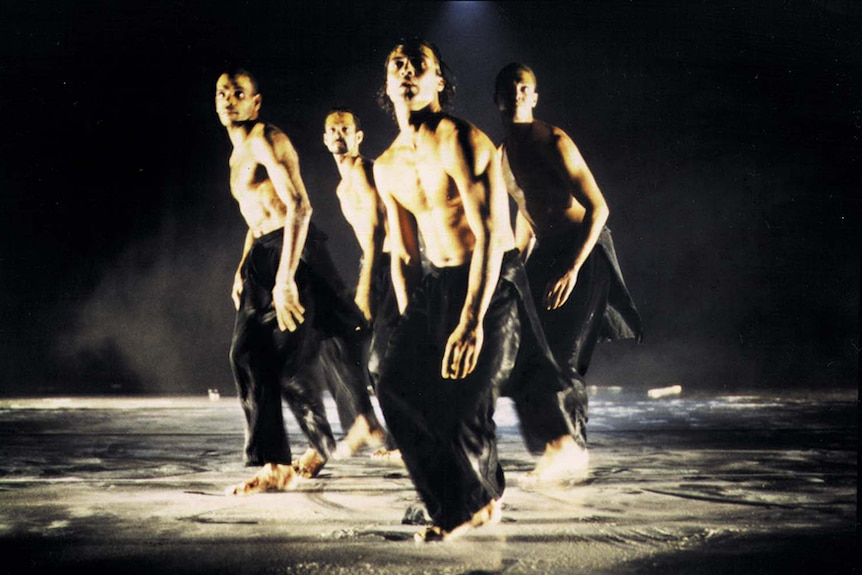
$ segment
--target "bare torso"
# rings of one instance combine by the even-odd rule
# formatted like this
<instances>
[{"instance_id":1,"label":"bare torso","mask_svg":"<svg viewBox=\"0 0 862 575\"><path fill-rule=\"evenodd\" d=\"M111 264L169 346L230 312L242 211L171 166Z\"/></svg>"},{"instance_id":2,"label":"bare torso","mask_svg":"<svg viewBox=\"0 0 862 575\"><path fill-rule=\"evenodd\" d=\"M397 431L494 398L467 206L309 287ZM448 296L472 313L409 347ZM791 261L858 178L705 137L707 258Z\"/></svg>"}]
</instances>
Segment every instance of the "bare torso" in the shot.
<instances>
[{"instance_id":1,"label":"bare torso","mask_svg":"<svg viewBox=\"0 0 862 575\"><path fill-rule=\"evenodd\" d=\"M506 177L514 176L516 186L508 186L512 196L521 211L530 223L534 233L540 240L544 237L580 230L586 210L573 196L571 179L566 172L559 146L561 138L568 138L561 130L539 121L529 124L515 124L504 142L504 173Z\"/></svg>"},{"instance_id":2,"label":"bare torso","mask_svg":"<svg viewBox=\"0 0 862 575\"><path fill-rule=\"evenodd\" d=\"M452 120L445 119L435 124L422 126L416 134L402 132L387 151L377 159L378 171L378 186L387 190L399 204L412 214L423 239L427 257L437 267L457 266L469 261L475 242L475 238L468 223L460 194L455 183L444 170L440 142L451 135L454 130L471 128L458 125Z\"/></svg>"},{"instance_id":3,"label":"bare torso","mask_svg":"<svg viewBox=\"0 0 862 575\"><path fill-rule=\"evenodd\" d=\"M377 193L373 183L373 163L365 158L358 156L348 160L352 162L342 173L342 178L337 187L336 192L343 214L358 238L370 232L367 228L375 222L382 222L385 227L385 218L382 212L382 205L376 198ZM388 237L383 244L383 253L389 252Z\"/></svg>"},{"instance_id":4,"label":"bare torso","mask_svg":"<svg viewBox=\"0 0 862 575\"><path fill-rule=\"evenodd\" d=\"M231 193L238 203L240 211L254 237L259 237L267 233L285 226L286 207L276 192L265 167L254 158L253 147L259 145L261 139L266 138L264 130L276 130L278 129L258 122L251 130L241 145L235 146L229 161L230 169L230 183Z\"/></svg>"}]
</instances>

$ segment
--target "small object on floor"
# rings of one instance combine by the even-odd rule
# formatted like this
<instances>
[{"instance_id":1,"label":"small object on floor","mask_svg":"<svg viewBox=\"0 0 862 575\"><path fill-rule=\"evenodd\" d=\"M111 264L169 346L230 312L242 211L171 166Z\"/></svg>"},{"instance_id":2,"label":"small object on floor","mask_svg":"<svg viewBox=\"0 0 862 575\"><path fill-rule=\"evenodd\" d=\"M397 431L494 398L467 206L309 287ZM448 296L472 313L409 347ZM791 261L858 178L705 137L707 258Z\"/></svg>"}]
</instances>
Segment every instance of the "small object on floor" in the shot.
<instances>
[{"instance_id":1,"label":"small object on floor","mask_svg":"<svg viewBox=\"0 0 862 575\"><path fill-rule=\"evenodd\" d=\"M661 388L656 388L648 390L647 394L650 399L655 399L672 396L677 396L682 393L682 389L681 385L675 385Z\"/></svg>"},{"instance_id":2,"label":"small object on floor","mask_svg":"<svg viewBox=\"0 0 862 575\"><path fill-rule=\"evenodd\" d=\"M424 506L420 504L410 505L407 509L402 519L401 523L405 525L432 525L432 520L428 515Z\"/></svg>"}]
</instances>

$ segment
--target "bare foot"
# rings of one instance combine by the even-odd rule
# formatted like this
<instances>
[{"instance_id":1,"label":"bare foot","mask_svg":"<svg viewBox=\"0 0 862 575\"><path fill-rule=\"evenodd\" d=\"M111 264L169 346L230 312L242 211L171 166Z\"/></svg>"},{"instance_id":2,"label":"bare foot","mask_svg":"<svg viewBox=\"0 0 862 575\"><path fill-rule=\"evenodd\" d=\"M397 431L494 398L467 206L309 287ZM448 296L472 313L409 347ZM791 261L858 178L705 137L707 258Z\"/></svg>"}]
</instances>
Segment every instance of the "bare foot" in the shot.
<instances>
[{"instance_id":1,"label":"bare foot","mask_svg":"<svg viewBox=\"0 0 862 575\"><path fill-rule=\"evenodd\" d=\"M292 466L287 465L267 463L251 479L228 488L225 492L230 495L239 495L264 492L269 491L287 491L294 488L298 477Z\"/></svg>"},{"instance_id":2,"label":"bare foot","mask_svg":"<svg viewBox=\"0 0 862 575\"><path fill-rule=\"evenodd\" d=\"M582 481L586 478L589 464L589 453L587 449L577 444L570 435L565 435L547 444L545 451L537 463L536 467L522 479L520 486L530 488L544 482L565 481Z\"/></svg>"},{"instance_id":3,"label":"bare foot","mask_svg":"<svg viewBox=\"0 0 862 575\"><path fill-rule=\"evenodd\" d=\"M326 461L317 451L312 448L308 448L306 452L292 465L299 475L305 478L313 478L317 476L325 465Z\"/></svg>"},{"instance_id":4,"label":"bare foot","mask_svg":"<svg viewBox=\"0 0 862 575\"><path fill-rule=\"evenodd\" d=\"M333 455L333 459L344 459L352 456L361 449L366 446L375 447L382 445L384 438L384 434L383 430L379 428L372 430L369 425L367 419L364 415L359 415L356 419L343 440L338 445Z\"/></svg>"},{"instance_id":5,"label":"bare foot","mask_svg":"<svg viewBox=\"0 0 862 575\"><path fill-rule=\"evenodd\" d=\"M401 453L399 449L392 449L380 448L372 453L370 457L374 460L381 463L404 466L404 464Z\"/></svg>"},{"instance_id":6,"label":"bare foot","mask_svg":"<svg viewBox=\"0 0 862 575\"><path fill-rule=\"evenodd\" d=\"M423 528L413 536L416 542L424 542L451 541L460 537L472 530L482 526L488 526L498 524L502 518L502 498L492 500L485 506L479 510L466 522L457 526L448 532L436 525Z\"/></svg>"}]
</instances>

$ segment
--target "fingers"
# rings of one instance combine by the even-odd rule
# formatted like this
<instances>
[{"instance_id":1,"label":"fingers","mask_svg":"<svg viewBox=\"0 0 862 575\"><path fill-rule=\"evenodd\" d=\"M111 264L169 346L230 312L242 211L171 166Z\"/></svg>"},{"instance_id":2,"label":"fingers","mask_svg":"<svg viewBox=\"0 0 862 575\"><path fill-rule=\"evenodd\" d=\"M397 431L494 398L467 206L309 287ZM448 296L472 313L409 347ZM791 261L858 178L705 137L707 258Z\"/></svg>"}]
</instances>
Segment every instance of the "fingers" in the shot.
<instances>
[{"instance_id":1,"label":"fingers","mask_svg":"<svg viewBox=\"0 0 862 575\"><path fill-rule=\"evenodd\" d=\"M364 318L367 322L371 322L372 316L369 303L367 298L360 297L356 297L354 302L362 314Z\"/></svg>"},{"instance_id":2,"label":"fingers","mask_svg":"<svg viewBox=\"0 0 862 575\"><path fill-rule=\"evenodd\" d=\"M573 278L565 277L557 281L548 285L546 294L544 300L545 309L550 310L558 309L565 304L574 288L575 282Z\"/></svg>"},{"instance_id":3,"label":"fingers","mask_svg":"<svg viewBox=\"0 0 862 575\"><path fill-rule=\"evenodd\" d=\"M464 378L473 372L478 362L478 354L479 350L476 346L470 345L464 352L462 356L461 371L457 376L459 378Z\"/></svg>"},{"instance_id":4,"label":"fingers","mask_svg":"<svg viewBox=\"0 0 862 575\"><path fill-rule=\"evenodd\" d=\"M441 366L441 376L445 379L455 379L459 370L459 366L463 352L461 345L455 342L454 343L451 338L447 343Z\"/></svg>"},{"instance_id":5,"label":"fingers","mask_svg":"<svg viewBox=\"0 0 862 575\"><path fill-rule=\"evenodd\" d=\"M441 366L441 376L445 379L463 379L473 372L478 362L479 353L481 349L481 342L479 338L466 341L452 338L447 343Z\"/></svg>"},{"instance_id":6,"label":"fingers","mask_svg":"<svg viewBox=\"0 0 862 575\"><path fill-rule=\"evenodd\" d=\"M562 294L565 288L561 286L558 282L549 292L546 297L545 303L546 309L551 310L559 308L562 304Z\"/></svg>"},{"instance_id":7,"label":"fingers","mask_svg":"<svg viewBox=\"0 0 862 575\"><path fill-rule=\"evenodd\" d=\"M292 332L297 330L304 321L305 308L300 301L295 285L282 287L276 286L272 293L274 307L278 325L280 330Z\"/></svg>"},{"instance_id":8,"label":"fingers","mask_svg":"<svg viewBox=\"0 0 862 575\"><path fill-rule=\"evenodd\" d=\"M370 323L372 320L372 315L370 311L367 307L359 306L358 306L360 311L364 317L365 321Z\"/></svg>"},{"instance_id":9,"label":"fingers","mask_svg":"<svg viewBox=\"0 0 862 575\"><path fill-rule=\"evenodd\" d=\"M279 328L283 331L295 332L304 321L304 308L298 302L294 305L287 305L276 308L276 315Z\"/></svg>"},{"instance_id":10,"label":"fingers","mask_svg":"<svg viewBox=\"0 0 862 575\"><path fill-rule=\"evenodd\" d=\"M453 370L451 368L454 359L455 349L450 339L446 346L441 364L441 377L444 379L449 379Z\"/></svg>"}]
</instances>

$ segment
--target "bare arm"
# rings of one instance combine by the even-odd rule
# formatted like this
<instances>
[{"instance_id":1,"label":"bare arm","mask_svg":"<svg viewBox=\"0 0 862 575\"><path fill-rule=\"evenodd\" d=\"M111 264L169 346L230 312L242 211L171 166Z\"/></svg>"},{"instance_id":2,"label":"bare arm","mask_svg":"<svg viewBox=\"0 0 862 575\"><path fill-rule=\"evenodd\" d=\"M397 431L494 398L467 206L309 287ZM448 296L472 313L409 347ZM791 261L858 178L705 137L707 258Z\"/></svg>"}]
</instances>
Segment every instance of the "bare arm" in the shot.
<instances>
[{"instance_id":1,"label":"bare arm","mask_svg":"<svg viewBox=\"0 0 862 575\"><path fill-rule=\"evenodd\" d=\"M277 130L271 130L264 134L263 125L259 124L254 130L260 130L260 134L254 139L252 148L255 155L255 159L265 167L276 192L286 207L283 248L273 291L273 300L280 329L294 332L304 320L304 308L300 302L298 289L295 282L295 275L305 243L312 211L305 187L301 179L298 156L291 142L285 134Z\"/></svg>"},{"instance_id":2,"label":"bare arm","mask_svg":"<svg viewBox=\"0 0 862 575\"><path fill-rule=\"evenodd\" d=\"M582 243L574 261L574 267L579 270L593 249L609 216L609 209L607 203L582 155L572 140L567 136L559 139L558 146L568 178L572 183L571 191L576 200L585 207L584 230L581 240Z\"/></svg>"},{"instance_id":3,"label":"bare arm","mask_svg":"<svg viewBox=\"0 0 862 575\"><path fill-rule=\"evenodd\" d=\"M547 309L556 309L566 302L576 283L579 271L595 246L609 215L609 208L590 170L573 141L562 130L556 130L557 139L556 144L561 163L559 168L565 181L571 182L570 189L573 196L585 209L582 230L579 237L575 241L579 242L574 252L575 256L570 269L561 278L549 285L545 301Z\"/></svg>"},{"instance_id":4,"label":"bare arm","mask_svg":"<svg viewBox=\"0 0 862 575\"><path fill-rule=\"evenodd\" d=\"M442 377L457 379L466 377L476 367L484 336L482 323L498 282L504 250L513 247L508 211L508 203L499 163L499 158L493 145L483 133L471 128L469 134L453 133L444 137L441 143L441 158L447 173L455 183L461 198L466 219L475 238L470 264L466 297L458 324L448 340L441 370Z\"/></svg>"},{"instance_id":5,"label":"bare arm","mask_svg":"<svg viewBox=\"0 0 862 575\"><path fill-rule=\"evenodd\" d=\"M356 220L353 225L359 245L363 255L359 272L355 297L355 302L367 320L371 321L370 293L374 269L382 252L385 233L381 212L380 200L373 182L373 178L366 165L360 163L354 167L360 172L357 179L360 187L359 192L361 196L361 214L352 214Z\"/></svg>"},{"instance_id":6,"label":"bare arm","mask_svg":"<svg viewBox=\"0 0 862 575\"><path fill-rule=\"evenodd\" d=\"M374 171L375 179L378 184L378 192L385 207L388 224L391 259L391 278L398 305L399 311L403 314L407 306L410 293L418 282L421 275L421 264L418 245L418 232L416 223L412 215L395 200L389 190L389 183L382 173L381 165L379 161L375 164Z\"/></svg>"},{"instance_id":7,"label":"bare arm","mask_svg":"<svg viewBox=\"0 0 862 575\"><path fill-rule=\"evenodd\" d=\"M251 230L248 230L245 238L241 256L235 275L232 291L232 298L236 309L238 310L240 306L240 299L243 287L243 282L241 272L244 263L253 243L254 238Z\"/></svg>"}]
</instances>

